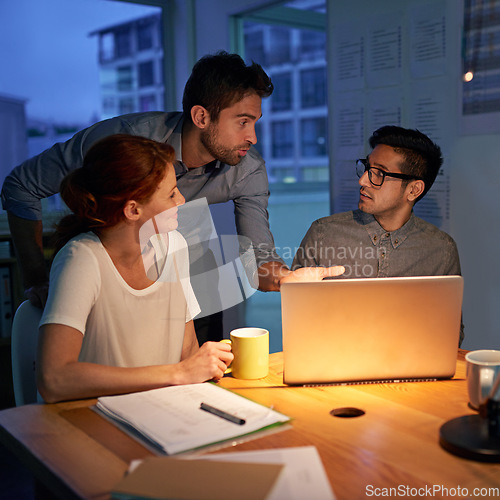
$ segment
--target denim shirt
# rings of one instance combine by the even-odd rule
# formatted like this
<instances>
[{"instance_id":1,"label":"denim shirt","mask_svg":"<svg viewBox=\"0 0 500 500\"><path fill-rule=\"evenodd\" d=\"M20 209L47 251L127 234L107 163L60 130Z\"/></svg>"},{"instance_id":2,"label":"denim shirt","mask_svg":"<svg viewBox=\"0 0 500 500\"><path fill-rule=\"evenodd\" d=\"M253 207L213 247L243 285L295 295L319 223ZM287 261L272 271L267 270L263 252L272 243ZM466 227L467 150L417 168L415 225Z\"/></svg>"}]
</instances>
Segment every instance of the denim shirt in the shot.
<instances>
[{"instance_id":1,"label":"denim shirt","mask_svg":"<svg viewBox=\"0 0 500 500\"><path fill-rule=\"evenodd\" d=\"M162 112L147 112L120 116L97 123L79 132L66 142L56 144L49 149L17 166L6 178L2 187L1 198L4 209L19 217L31 220L40 220L42 215L41 200L58 192L61 181L68 172L82 166L84 155L95 142L109 135L122 133L147 137L153 140L170 144L175 149L176 155L175 170L179 189L187 201L205 198L209 204L222 203L233 200L235 209L235 221L237 233L250 241L254 250L258 267L268 261L282 261L276 252L273 236L270 231L267 210L269 191L267 174L264 161L253 146L237 165L231 166L218 161L189 171L182 161L181 133L184 116L179 112L166 113Z\"/></svg>"},{"instance_id":2,"label":"denim shirt","mask_svg":"<svg viewBox=\"0 0 500 500\"><path fill-rule=\"evenodd\" d=\"M413 213L407 223L397 230L390 232L385 231L372 215L358 210L351 212L346 212L319 219L312 224L296 253L292 268L343 265L346 269L343 278L358 278L445 275L460 275L459 256L455 242L450 236L431 224L417 217Z\"/></svg>"},{"instance_id":3,"label":"denim shirt","mask_svg":"<svg viewBox=\"0 0 500 500\"><path fill-rule=\"evenodd\" d=\"M385 231L372 215L358 210L336 214L316 220L310 227L297 251L292 264L292 269L304 267L327 267L339 265L345 266L345 273L338 278L358 278L427 276L440 275L460 275L461 271L458 251L455 241L446 233L429 223L417 217L412 213L410 219L400 229L390 232ZM460 344L464 336L462 324L460 338Z\"/></svg>"}]
</instances>

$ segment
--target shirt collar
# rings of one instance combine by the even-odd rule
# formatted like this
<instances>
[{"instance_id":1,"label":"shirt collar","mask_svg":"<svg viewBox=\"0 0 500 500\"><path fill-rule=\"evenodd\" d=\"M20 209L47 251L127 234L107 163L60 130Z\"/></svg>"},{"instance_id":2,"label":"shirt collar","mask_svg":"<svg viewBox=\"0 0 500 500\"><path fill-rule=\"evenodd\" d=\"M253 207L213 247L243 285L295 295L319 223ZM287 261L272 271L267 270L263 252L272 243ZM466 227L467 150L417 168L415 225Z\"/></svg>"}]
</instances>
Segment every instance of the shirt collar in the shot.
<instances>
[{"instance_id":1,"label":"shirt collar","mask_svg":"<svg viewBox=\"0 0 500 500\"><path fill-rule=\"evenodd\" d=\"M175 126L171 134L167 140L167 143L173 147L175 151L176 156L176 160L182 161L182 129L184 121L184 117L182 114L181 117Z\"/></svg>"},{"instance_id":2,"label":"shirt collar","mask_svg":"<svg viewBox=\"0 0 500 500\"><path fill-rule=\"evenodd\" d=\"M368 233L372 242L375 246L379 244L381 240L390 240L392 246L395 248L399 247L408 237L415 227L415 220L416 216L412 212L409 220L400 228L394 231L390 232L387 231L380 225L372 214L368 214L360 210L356 210L353 215L357 221L364 226Z\"/></svg>"},{"instance_id":3,"label":"shirt collar","mask_svg":"<svg viewBox=\"0 0 500 500\"><path fill-rule=\"evenodd\" d=\"M175 125L173 131L167 139L166 143L173 147L175 151L176 160L174 163L175 172L177 177L181 175L186 173L188 169L185 165L182 160L182 130L184 122L184 114L181 114L181 118L179 120ZM214 162L211 162L208 164L200 167L199 173L204 173L206 170L208 165L210 169L217 168L221 168L221 163L218 159Z\"/></svg>"}]
</instances>

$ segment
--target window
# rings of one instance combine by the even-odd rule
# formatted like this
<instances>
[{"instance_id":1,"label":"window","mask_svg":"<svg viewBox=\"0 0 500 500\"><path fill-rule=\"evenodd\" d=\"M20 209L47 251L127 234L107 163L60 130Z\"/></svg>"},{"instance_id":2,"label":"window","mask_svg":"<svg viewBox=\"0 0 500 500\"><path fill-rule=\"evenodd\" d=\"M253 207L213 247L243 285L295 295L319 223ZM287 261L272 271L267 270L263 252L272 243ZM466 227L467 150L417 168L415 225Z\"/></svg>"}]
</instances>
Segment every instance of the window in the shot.
<instances>
[{"instance_id":1,"label":"window","mask_svg":"<svg viewBox=\"0 0 500 500\"><path fill-rule=\"evenodd\" d=\"M247 28L245 32L244 38L245 42L245 50L247 59L255 61L259 61L263 64L265 64L266 58L265 59L264 38L264 34L262 30L257 27L255 30L252 30L253 23L247 23Z\"/></svg>"},{"instance_id":2,"label":"window","mask_svg":"<svg viewBox=\"0 0 500 500\"><path fill-rule=\"evenodd\" d=\"M153 61L146 61L148 62L139 63L138 68L138 83L140 88L153 85L154 83L154 68Z\"/></svg>"},{"instance_id":3,"label":"window","mask_svg":"<svg viewBox=\"0 0 500 500\"><path fill-rule=\"evenodd\" d=\"M290 181L295 182L295 169L288 167L276 167L272 169L270 173L273 179L280 182L286 182Z\"/></svg>"},{"instance_id":4,"label":"window","mask_svg":"<svg viewBox=\"0 0 500 500\"><path fill-rule=\"evenodd\" d=\"M133 85L133 81L132 66L122 66L117 68L117 89L120 91L127 91L132 90Z\"/></svg>"},{"instance_id":5,"label":"window","mask_svg":"<svg viewBox=\"0 0 500 500\"><path fill-rule=\"evenodd\" d=\"M115 113L115 99L112 97L104 97L102 103L103 112L106 114L111 115Z\"/></svg>"},{"instance_id":6,"label":"window","mask_svg":"<svg viewBox=\"0 0 500 500\"><path fill-rule=\"evenodd\" d=\"M277 121L272 123L271 127L273 140L272 145L272 154L273 158L289 158L293 157L294 146L293 141L293 124L289 121Z\"/></svg>"},{"instance_id":7,"label":"window","mask_svg":"<svg viewBox=\"0 0 500 500\"><path fill-rule=\"evenodd\" d=\"M115 31L115 57L116 59L127 57L131 55L132 51L131 45L131 41L130 28L123 28Z\"/></svg>"},{"instance_id":8,"label":"window","mask_svg":"<svg viewBox=\"0 0 500 500\"><path fill-rule=\"evenodd\" d=\"M317 118L313 118L303 119L301 122L301 152L303 157L327 156L327 121L326 117L319 117Z\"/></svg>"},{"instance_id":9,"label":"window","mask_svg":"<svg viewBox=\"0 0 500 500\"><path fill-rule=\"evenodd\" d=\"M267 52L269 65L278 65L289 62L291 59L290 30L289 28L277 27L272 27L270 30L270 40L269 49Z\"/></svg>"},{"instance_id":10,"label":"window","mask_svg":"<svg viewBox=\"0 0 500 500\"><path fill-rule=\"evenodd\" d=\"M113 60L115 56L115 36L111 33L105 33L101 35L100 44L100 52L99 54L100 62L104 62Z\"/></svg>"},{"instance_id":11,"label":"window","mask_svg":"<svg viewBox=\"0 0 500 500\"><path fill-rule=\"evenodd\" d=\"M142 112L153 111L157 110L156 97L155 95L144 95L146 96L141 96L139 100L140 102L140 111Z\"/></svg>"},{"instance_id":12,"label":"window","mask_svg":"<svg viewBox=\"0 0 500 500\"><path fill-rule=\"evenodd\" d=\"M301 57L308 57L315 58L319 55L324 54L326 49L326 33L322 32L306 30L300 30L300 44L299 49Z\"/></svg>"},{"instance_id":13,"label":"window","mask_svg":"<svg viewBox=\"0 0 500 500\"><path fill-rule=\"evenodd\" d=\"M154 44L154 30L156 27L155 23L151 21L147 21L149 22L139 23L137 27L137 50L142 51L147 50L153 48Z\"/></svg>"},{"instance_id":14,"label":"window","mask_svg":"<svg viewBox=\"0 0 500 500\"><path fill-rule=\"evenodd\" d=\"M274 90L271 98L271 107L272 111L277 111L292 110L292 88L291 73L272 74L272 81L274 85Z\"/></svg>"},{"instance_id":15,"label":"window","mask_svg":"<svg viewBox=\"0 0 500 500\"><path fill-rule=\"evenodd\" d=\"M118 86L117 84L119 77L118 72L114 69L109 68L100 72L99 77L100 88L102 93L115 92Z\"/></svg>"},{"instance_id":16,"label":"window","mask_svg":"<svg viewBox=\"0 0 500 500\"><path fill-rule=\"evenodd\" d=\"M301 108L323 107L326 106L327 102L326 67L325 66L320 68L310 69L302 71L300 75L301 83Z\"/></svg>"},{"instance_id":17,"label":"window","mask_svg":"<svg viewBox=\"0 0 500 500\"><path fill-rule=\"evenodd\" d=\"M119 104L119 114L126 114L131 113L135 111L134 100L133 98L129 97L125 98L120 99Z\"/></svg>"},{"instance_id":18,"label":"window","mask_svg":"<svg viewBox=\"0 0 500 500\"><path fill-rule=\"evenodd\" d=\"M302 171L302 180L308 182L323 183L327 183L329 179L329 169L328 164L324 166L305 166Z\"/></svg>"},{"instance_id":19,"label":"window","mask_svg":"<svg viewBox=\"0 0 500 500\"><path fill-rule=\"evenodd\" d=\"M127 64L121 59L104 60L100 59L99 68L102 98L113 97L117 103L119 98L132 97L135 106L132 112L144 111L150 109L157 109L164 94L163 73L163 48L157 46L161 36L161 16L159 12L145 16L132 17L124 24L109 25L103 30L97 30L92 33L98 38L101 53L105 44L109 42L109 36L113 35L113 40L122 38L124 43L130 43L130 54L127 58ZM129 108L129 104L122 106L115 106L114 112L111 106L103 107L101 118L105 119L120 114L119 109ZM151 86L155 86L155 92L152 98ZM146 93L143 89L150 89ZM141 99L141 95L146 97ZM123 95L126 91L127 95Z\"/></svg>"}]
</instances>

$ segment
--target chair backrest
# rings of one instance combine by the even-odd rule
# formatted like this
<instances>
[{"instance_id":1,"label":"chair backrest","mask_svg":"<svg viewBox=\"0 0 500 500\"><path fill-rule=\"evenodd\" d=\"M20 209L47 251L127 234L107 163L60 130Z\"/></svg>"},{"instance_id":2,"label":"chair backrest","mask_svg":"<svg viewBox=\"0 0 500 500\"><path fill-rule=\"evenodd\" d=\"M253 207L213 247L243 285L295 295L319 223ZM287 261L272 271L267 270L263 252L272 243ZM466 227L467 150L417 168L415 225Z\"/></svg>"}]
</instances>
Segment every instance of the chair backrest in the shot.
<instances>
[{"instance_id":1,"label":"chair backrest","mask_svg":"<svg viewBox=\"0 0 500 500\"><path fill-rule=\"evenodd\" d=\"M35 366L38 338L38 327L42 314L42 310L34 306L29 301L25 301L17 308L13 321L12 328L11 349L13 382L15 402L16 406L33 403L37 402L37 391L35 373Z\"/></svg>"}]
</instances>

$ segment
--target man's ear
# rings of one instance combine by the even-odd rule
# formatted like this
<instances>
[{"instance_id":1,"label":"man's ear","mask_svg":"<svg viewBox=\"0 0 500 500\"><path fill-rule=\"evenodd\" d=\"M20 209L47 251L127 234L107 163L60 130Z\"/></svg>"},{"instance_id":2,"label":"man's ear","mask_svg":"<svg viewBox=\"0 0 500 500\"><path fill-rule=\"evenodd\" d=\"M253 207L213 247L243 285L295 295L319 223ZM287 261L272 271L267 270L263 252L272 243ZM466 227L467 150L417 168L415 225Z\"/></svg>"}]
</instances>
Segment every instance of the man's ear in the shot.
<instances>
[{"instance_id":1,"label":"man's ear","mask_svg":"<svg viewBox=\"0 0 500 500\"><path fill-rule=\"evenodd\" d=\"M126 220L131 221L135 221L139 219L141 215L141 208L139 204L135 201L133 200L128 200L123 209L124 217L125 215Z\"/></svg>"},{"instance_id":2,"label":"man's ear","mask_svg":"<svg viewBox=\"0 0 500 500\"><path fill-rule=\"evenodd\" d=\"M210 121L210 117L209 113L206 108L200 105L196 105L191 108L191 116L193 124L199 128L203 129L207 127Z\"/></svg>"},{"instance_id":3,"label":"man's ear","mask_svg":"<svg viewBox=\"0 0 500 500\"><path fill-rule=\"evenodd\" d=\"M425 188L425 185L424 181L420 180L413 180L415 181L411 181L408 185L407 191L408 195L408 201L413 202L415 202L418 197L422 194Z\"/></svg>"}]
</instances>

